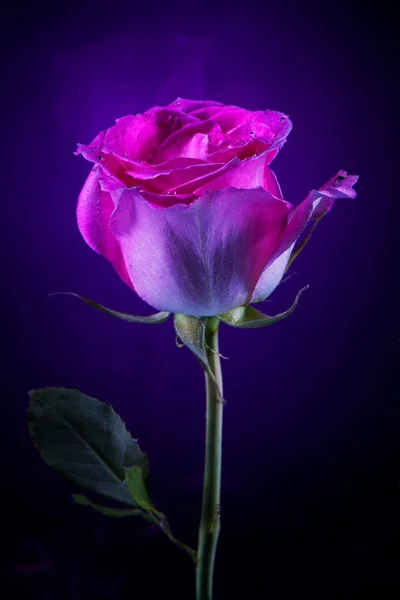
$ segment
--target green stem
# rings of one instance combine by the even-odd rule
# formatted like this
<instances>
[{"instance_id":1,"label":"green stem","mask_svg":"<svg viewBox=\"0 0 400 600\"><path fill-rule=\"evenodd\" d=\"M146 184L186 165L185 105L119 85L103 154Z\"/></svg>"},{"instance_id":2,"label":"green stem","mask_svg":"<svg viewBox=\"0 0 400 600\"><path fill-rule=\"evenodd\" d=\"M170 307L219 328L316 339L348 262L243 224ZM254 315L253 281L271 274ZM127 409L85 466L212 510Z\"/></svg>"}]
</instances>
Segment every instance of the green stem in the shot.
<instances>
[{"instance_id":1,"label":"green stem","mask_svg":"<svg viewBox=\"0 0 400 600\"><path fill-rule=\"evenodd\" d=\"M222 428L223 402L218 393L215 383L206 372L205 378L206 382L207 409L206 414L206 445L202 509L199 533L199 539L197 555L196 584L196 600L212 600L213 594L213 578L216 549L220 530L220 497L221 475ZM208 361L219 387L220 393L222 395L222 377L220 361L218 350L218 332L219 320L215 318L207 319L206 332L206 340Z\"/></svg>"}]
</instances>

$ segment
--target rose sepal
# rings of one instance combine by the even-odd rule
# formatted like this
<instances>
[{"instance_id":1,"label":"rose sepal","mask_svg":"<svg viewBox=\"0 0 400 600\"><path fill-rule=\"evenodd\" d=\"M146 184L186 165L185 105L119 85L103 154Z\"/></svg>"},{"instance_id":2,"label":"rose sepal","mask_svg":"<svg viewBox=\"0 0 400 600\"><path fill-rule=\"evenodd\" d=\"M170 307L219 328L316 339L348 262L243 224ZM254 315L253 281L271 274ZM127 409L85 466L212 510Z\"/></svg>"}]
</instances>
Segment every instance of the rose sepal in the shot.
<instances>
[{"instance_id":1,"label":"rose sepal","mask_svg":"<svg viewBox=\"0 0 400 600\"><path fill-rule=\"evenodd\" d=\"M146 316L134 315L128 313L124 313L110 309L83 296L72 292L57 292L48 295L50 296L61 295L68 295L73 296L102 312L109 315L131 323L152 324L161 324L166 322L170 316L170 312L163 311Z\"/></svg>"},{"instance_id":2,"label":"rose sepal","mask_svg":"<svg viewBox=\"0 0 400 600\"><path fill-rule=\"evenodd\" d=\"M285 311L272 316L267 315L256 309L250 305L236 308L226 313L218 315L219 320L232 327L244 329L257 328L268 326L278 322L286 318L293 313L299 301L301 294L310 287L307 285L298 292L292 305Z\"/></svg>"}]
</instances>

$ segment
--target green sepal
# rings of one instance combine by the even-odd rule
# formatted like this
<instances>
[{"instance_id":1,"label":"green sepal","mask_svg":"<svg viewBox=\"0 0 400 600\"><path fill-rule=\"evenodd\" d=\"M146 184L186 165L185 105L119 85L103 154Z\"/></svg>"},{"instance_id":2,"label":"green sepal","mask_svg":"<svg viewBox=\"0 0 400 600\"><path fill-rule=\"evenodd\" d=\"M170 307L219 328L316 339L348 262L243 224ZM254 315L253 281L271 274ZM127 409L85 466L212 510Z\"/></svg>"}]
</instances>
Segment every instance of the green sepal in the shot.
<instances>
[{"instance_id":1,"label":"green sepal","mask_svg":"<svg viewBox=\"0 0 400 600\"><path fill-rule=\"evenodd\" d=\"M161 324L167 321L171 313L164 311L146 316L130 315L132 314L118 312L108 308L76 293L70 292L56 292L48 295L50 296L61 295L68 295L73 296L102 312L130 323L153 324Z\"/></svg>"},{"instance_id":2,"label":"green sepal","mask_svg":"<svg viewBox=\"0 0 400 600\"><path fill-rule=\"evenodd\" d=\"M251 306L239 307L227 313L219 315L219 319L226 324L233 327L245 329L250 328L257 328L271 325L288 317L295 309L301 295L310 286L304 286L298 293L291 307L287 310L274 316L268 316Z\"/></svg>"},{"instance_id":3,"label":"green sepal","mask_svg":"<svg viewBox=\"0 0 400 600\"><path fill-rule=\"evenodd\" d=\"M216 387L220 401L224 401L214 374L210 366L207 354L206 333L207 327L218 325L218 319L214 317L201 317L199 318L178 313L174 315L174 323L176 335L182 342L197 358L209 376L213 381Z\"/></svg>"},{"instance_id":4,"label":"green sepal","mask_svg":"<svg viewBox=\"0 0 400 600\"><path fill-rule=\"evenodd\" d=\"M146 454L142 452L137 441L132 438L123 421L109 404L90 397L78 391L57 387L50 387L29 392L30 400L28 411L29 428L33 442L46 463L71 481L84 489L131 506L136 506L124 482L126 469L139 465L148 474L148 463Z\"/></svg>"},{"instance_id":5,"label":"green sepal","mask_svg":"<svg viewBox=\"0 0 400 600\"><path fill-rule=\"evenodd\" d=\"M124 518L134 516L140 516L153 523L155 522L152 516L138 508L131 508L133 509L125 508L116 508L100 505L89 500L86 496L79 494L75 494L71 496L75 503L84 506L89 506L97 512L106 516L114 517L119 518Z\"/></svg>"}]
</instances>

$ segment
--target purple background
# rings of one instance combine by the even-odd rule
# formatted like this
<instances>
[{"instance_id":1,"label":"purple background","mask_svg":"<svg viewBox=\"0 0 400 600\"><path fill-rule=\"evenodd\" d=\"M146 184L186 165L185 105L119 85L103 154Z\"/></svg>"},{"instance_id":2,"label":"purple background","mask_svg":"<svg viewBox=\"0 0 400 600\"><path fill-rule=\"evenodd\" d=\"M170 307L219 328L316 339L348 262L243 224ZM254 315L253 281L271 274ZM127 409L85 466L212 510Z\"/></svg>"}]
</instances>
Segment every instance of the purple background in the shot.
<instances>
[{"instance_id":1,"label":"purple background","mask_svg":"<svg viewBox=\"0 0 400 600\"><path fill-rule=\"evenodd\" d=\"M291 598L294 593L325 599L375 589L384 600L395 596L399 535L399 410L395 358L399 341L395 291L397 262L395 192L395 21L383 2L369 10L350 3L279 3L208 4L115 2L55 3L51 7L19 5L3 16L2 162L3 210L0 221L2 253L2 416L0 428L3 535L7 552L5 571L13 590L36 598L58 600L148 598L171 592L175 600L194 598L191 560L144 522L106 519L71 503L68 495L76 490L43 464L30 442L26 424L27 390L47 385L75 387L102 400L111 401L150 458L155 504L166 512L177 535L195 545L200 506L204 435L204 395L201 369L188 351L175 346L172 322L153 327L128 325L93 310L71 297L46 298L53 291L75 291L115 309L144 314L152 311L117 278L108 262L91 251L80 236L75 219L76 198L91 166L73 154L77 142L87 143L116 118L182 97L215 100L256 110L269 107L289 114L295 126L273 166L287 200L297 203L341 168L360 175L357 200L339 200L291 271L297 273L265 303L265 311L278 312L289 305L300 286L311 284L292 317L268 329L243 332L220 327L226 395L221 539L217 563L216 598Z\"/></svg>"}]
</instances>

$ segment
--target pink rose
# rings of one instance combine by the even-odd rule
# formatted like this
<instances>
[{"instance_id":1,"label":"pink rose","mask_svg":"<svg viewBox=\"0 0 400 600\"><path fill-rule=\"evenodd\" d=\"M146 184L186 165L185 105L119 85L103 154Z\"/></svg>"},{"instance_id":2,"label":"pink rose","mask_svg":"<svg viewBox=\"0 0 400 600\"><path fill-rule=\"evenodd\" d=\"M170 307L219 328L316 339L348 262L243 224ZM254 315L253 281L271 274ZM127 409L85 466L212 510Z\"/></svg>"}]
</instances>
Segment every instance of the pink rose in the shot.
<instances>
[{"instance_id":1,"label":"pink rose","mask_svg":"<svg viewBox=\"0 0 400 600\"><path fill-rule=\"evenodd\" d=\"M158 310L200 316L213 316L268 297L280 283L295 242L308 222L330 208L337 197L356 197L352 187L358 178L340 170L324 187L310 193L296 208L284 200L277 180L269 165L285 142L292 126L288 116L274 111L251 111L214 102L179 99L165 107L155 107L142 114L130 115L117 120L114 126L102 132L88 145L78 145L78 152L94 164L79 197L77 212L79 230L91 248L108 259L123 280L143 299Z\"/></svg>"}]
</instances>

